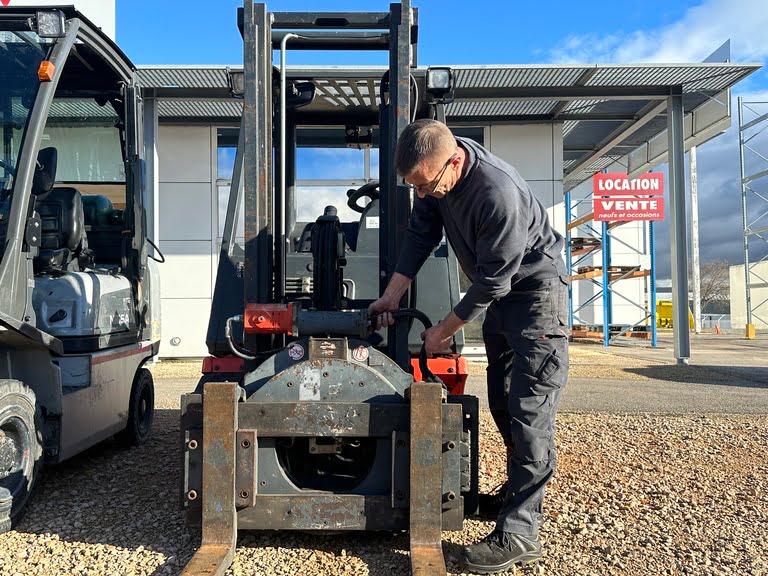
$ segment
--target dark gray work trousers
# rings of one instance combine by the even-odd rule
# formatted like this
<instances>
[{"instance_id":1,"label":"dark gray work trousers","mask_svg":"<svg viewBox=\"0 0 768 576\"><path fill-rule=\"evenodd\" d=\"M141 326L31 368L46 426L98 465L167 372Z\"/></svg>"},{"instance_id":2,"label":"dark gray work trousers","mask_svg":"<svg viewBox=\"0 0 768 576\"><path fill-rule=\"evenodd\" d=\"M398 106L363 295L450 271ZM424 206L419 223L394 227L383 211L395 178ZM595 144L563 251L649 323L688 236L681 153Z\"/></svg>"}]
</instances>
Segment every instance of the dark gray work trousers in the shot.
<instances>
[{"instance_id":1,"label":"dark gray work trousers","mask_svg":"<svg viewBox=\"0 0 768 576\"><path fill-rule=\"evenodd\" d=\"M507 448L508 491L497 520L497 529L531 537L537 537L546 485L552 477L556 468L555 427L556 411L568 374L567 279L555 277L526 285L529 289L512 292L489 307L483 327L483 333L488 360L487 379L489 407Z\"/></svg>"}]
</instances>

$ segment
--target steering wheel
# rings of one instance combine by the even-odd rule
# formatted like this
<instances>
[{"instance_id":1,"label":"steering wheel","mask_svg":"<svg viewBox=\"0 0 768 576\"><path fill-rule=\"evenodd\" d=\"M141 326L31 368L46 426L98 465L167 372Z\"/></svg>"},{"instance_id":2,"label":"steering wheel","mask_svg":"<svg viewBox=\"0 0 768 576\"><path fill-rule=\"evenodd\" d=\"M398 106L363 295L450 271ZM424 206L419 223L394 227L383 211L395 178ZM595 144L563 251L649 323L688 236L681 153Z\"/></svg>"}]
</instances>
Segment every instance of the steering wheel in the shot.
<instances>
[{"instance_id":1,"label":"steering wheel","mask_svg":"<svg viewBox=\"0 0 768 576\"><path fill-rule=\"evenodd\" d=\"M372 181L355 190L354 188L347 191L348 200L347 203L348 207L356 212L360 213L364 212L365 207L358 204L358 200L364 197L368 197L371 201L380 199L379 185L379 181Z\"/></svg>"}]
</instances>

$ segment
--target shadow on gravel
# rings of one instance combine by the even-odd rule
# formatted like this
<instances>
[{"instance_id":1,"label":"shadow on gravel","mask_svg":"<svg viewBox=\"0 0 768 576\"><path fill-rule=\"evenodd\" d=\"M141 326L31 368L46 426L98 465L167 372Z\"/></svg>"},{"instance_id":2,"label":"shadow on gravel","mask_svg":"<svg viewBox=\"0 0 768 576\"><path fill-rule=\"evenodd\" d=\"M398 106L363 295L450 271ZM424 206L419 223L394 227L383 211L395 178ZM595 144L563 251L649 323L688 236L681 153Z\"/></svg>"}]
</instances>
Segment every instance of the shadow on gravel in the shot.
<instances>
[{"instance_id":1,"label":"shadow on gravel","mask_svg":"<svg viewBox=\"0 0 768 576\"><path fill-rule=\"evenodd\" d=\"M62 541L72 544L71 553L115 557L114 546L120 556L127 556L137 573L159 576L179 575L199 544L199 532L187 530L184 513L180 509L181 456L179 449L179 410L158 410L155 414L154 432L148 443L140 448L126 448L114 440L106 441L67 461L44 472L28 510L17 531L40 535L56 535ZM370 576L396 576L410 574L409 542L406 534L380 533L340 533L329 535L296 532L245 532L240 534L238 548L261 569L271 555L265 549L287 549L307 558L297 569L296 574L316 575L329 573L329 566L335 564L340 556L349 556L366 565ZM449 568L452 550L455 545L445 544ZM86 553L82 544L89 545Z\"/></svg>"},{"instance_id":2,"label":"shadow on gravel","mask_svg":"<svg viewBox=\"0 0 768 576\"><path fill-rule=\"evenodd\" d=\"M296 574L307 575L329 574L330 567L338 557L345 556L356 558L366 565L369 576L391 576L410 575L409 541L407 535L401 534L368 532L364 533L339 533L333 534L293 532L246 532L241 534L238 540L238 550L248 555L257 554L260 549L277 547L299 553L310 551L310 556L296 567ZM249 554L249 548L254 550Z\"/></svg>"},{"instance_id":3,"label":"shadow on gravel","mask_svg":"<svg viewBox=\"0 0 768 576\"><path fill-rule=\"evenodd\" d=\"M768 367L742 366L711 366L695 365L685 366L653 365L648 367L636 368L623 368L625 372L636 374L653 379L663 380L686 383L705 384L752 388L768 388Z\"/></svg>"},{"instance_id":4,"label":"shadow on gravel","mask_svg":"<svg viewBox=\"0 0 768 576\"><path fill-rule=\"evenodd\" d=\"M156 410L152 436L145 446L127 448L114 440L108 440L61 464L45 470L25 517L16 529L21 532L58 535L62 541L119 547L137 558L149 556L162 565L154 571L157 575L177 573L192 554L194 543L186 528L180 505L180 491L179 410Z\"/></svg>"}]
</instances>

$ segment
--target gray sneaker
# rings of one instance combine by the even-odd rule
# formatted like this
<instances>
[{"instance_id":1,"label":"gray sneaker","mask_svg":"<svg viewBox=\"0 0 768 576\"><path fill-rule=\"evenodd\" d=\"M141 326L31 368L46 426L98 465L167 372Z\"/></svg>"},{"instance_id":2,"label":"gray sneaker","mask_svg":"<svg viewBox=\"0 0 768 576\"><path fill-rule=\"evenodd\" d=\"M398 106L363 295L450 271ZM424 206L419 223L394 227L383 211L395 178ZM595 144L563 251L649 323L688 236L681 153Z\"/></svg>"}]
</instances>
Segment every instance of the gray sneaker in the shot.
<instances>
[{"instance_id":1,"label":"gray sneaker","mask_svg":"<svg viewBox=\"0 0 768 576\"><path fill-rule=\"evenodd\" d=\"M533 539L513 533L495 530L482 541L463 549L463 564L466 570L476 573L487 574L500 572L508 570L515 563L527 564L541 558L541 544L538 538Z\"/></svg>"}]
</instances>

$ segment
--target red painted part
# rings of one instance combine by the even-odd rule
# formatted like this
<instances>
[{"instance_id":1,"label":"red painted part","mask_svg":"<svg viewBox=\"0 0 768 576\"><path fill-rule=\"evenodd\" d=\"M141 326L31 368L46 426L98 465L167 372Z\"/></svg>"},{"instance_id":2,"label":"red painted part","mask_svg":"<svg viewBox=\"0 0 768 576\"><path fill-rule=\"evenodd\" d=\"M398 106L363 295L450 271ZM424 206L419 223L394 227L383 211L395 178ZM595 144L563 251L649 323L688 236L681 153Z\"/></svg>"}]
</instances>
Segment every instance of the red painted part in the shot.
<instances>
[{"instance_id":1,"label":"red painted part","mask_svg":"<svg viewBox=\"0 0 768 576\"><path fill-rule=\"evenodd\" d=\"M248 304L245 311L245 317L244 328L246 333L251 334L283 334L292 335L293 329L293 304Z\"/></svg>"},{"instance_id":2,"label":"red painted part","mask_svg":"<svg viewBox=\"0 0 768 576\"><path fill-rule=\"evenodd\" d=\"M441 357L428 359L428 365L431 371L443 381L451 394L463 394L465 385L468 376L467 359L458 357ZM243 373L246 368L244 360L236 357L205 357L203 361L202 374L219 373ZM418 358L411 358L415 381L420 381L422 377L419 367Z\"/></svg>"},{"instance_id":3,"label":"red painted part","mask_svg":"<svg viewBox=\"0 0 768 576\"><path fill-rule=\"evenodd\" d=\"M467 360L459 356L443 357L432 358L427 360L428 366L432 372L444 382L450 394L463 394L465 385L468 375L468 371ZM411 359L415 381L421 381L422 377L418 357L415 357Z\"/></svg>"},{"instance_id":4,"label":"red painted part","mask_svg":"<svg viewBox=\"0 0 768 576\"><path fill-rule=\"evenodd\" d=\"M203 359L202 370L202 374L219 373L241 373L246 371L245 360L233 356L229 357L212 357L210 356Z\"/></svg>"}]
</instances>

